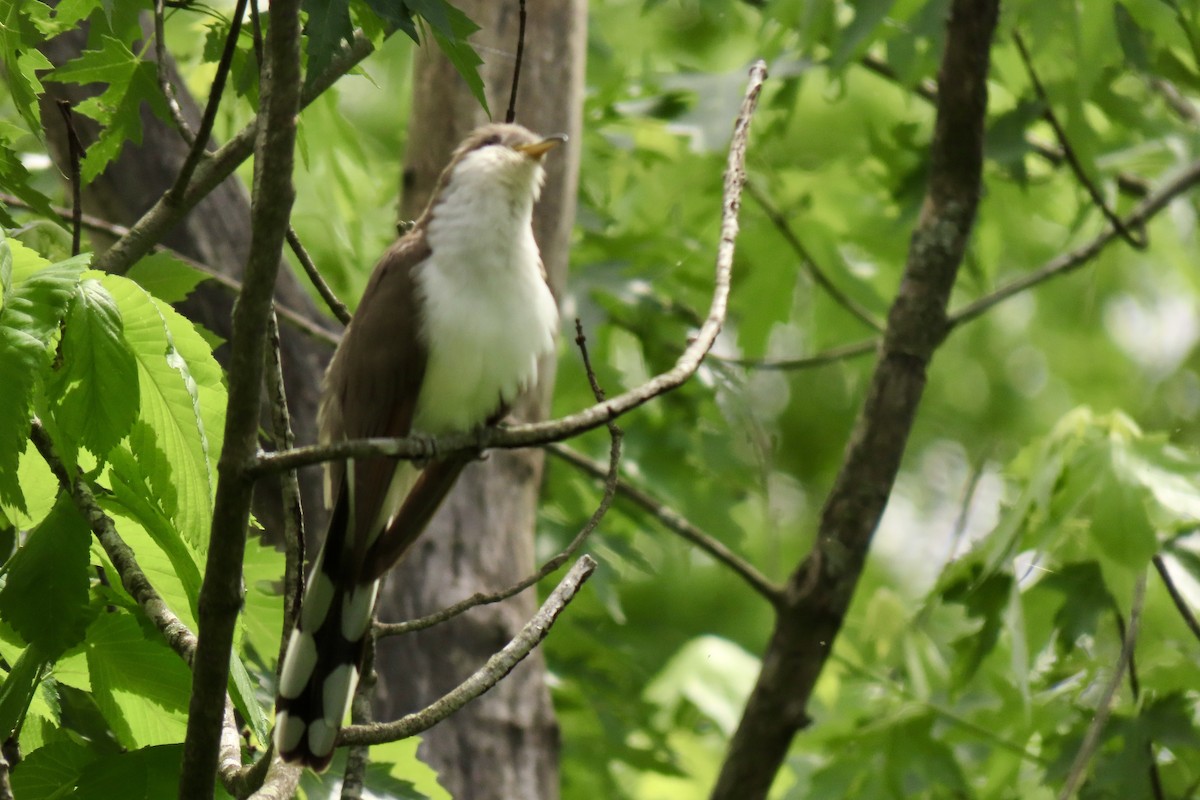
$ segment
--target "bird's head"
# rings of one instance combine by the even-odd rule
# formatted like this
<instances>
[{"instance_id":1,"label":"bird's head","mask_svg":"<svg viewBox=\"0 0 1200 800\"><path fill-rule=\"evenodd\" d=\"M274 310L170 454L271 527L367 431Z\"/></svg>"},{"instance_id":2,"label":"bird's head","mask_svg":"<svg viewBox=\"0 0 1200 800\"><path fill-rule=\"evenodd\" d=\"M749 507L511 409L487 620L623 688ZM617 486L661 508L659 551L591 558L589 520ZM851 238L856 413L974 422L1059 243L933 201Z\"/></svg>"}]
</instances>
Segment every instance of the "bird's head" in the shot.
<instances>
[{"instance_id":1,"label":"bird's head","mask_svg":"<svg viewBox=\"0 0 1200 800\"><path fill-rule=\"evenodd\" d=\"M566 141L567 136L560 134L542 138L522 126L514 124L498 123L483 126L472 132L455 151L443 179L448 183L462 182L471 184L481 182L509 187L515 194L529 193L536 200L545 176L541 160L550 150Z\"/></svg>"}]
</instances>

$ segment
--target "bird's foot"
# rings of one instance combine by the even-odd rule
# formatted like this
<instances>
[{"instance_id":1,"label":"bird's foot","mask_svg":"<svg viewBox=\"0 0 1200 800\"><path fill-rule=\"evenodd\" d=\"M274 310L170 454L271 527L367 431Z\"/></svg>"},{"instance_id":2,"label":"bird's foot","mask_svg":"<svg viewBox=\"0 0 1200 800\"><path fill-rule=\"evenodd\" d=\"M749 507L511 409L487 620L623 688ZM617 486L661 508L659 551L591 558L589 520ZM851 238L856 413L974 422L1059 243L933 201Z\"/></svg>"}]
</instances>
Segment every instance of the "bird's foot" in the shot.
<instances>
[{"instance_id":1,"label":"bird's foot","mask_svg":"<svg viewBox=\"0 0 1200 800\"><path fill-rule=\"evenodd\" d=\"M411 432L408 437L420 444L422 454L412 459L413 465L419 469L423 469L439 458L439 450L436 437L427 434L415 432Z\"/></svg>"}]
</instances>

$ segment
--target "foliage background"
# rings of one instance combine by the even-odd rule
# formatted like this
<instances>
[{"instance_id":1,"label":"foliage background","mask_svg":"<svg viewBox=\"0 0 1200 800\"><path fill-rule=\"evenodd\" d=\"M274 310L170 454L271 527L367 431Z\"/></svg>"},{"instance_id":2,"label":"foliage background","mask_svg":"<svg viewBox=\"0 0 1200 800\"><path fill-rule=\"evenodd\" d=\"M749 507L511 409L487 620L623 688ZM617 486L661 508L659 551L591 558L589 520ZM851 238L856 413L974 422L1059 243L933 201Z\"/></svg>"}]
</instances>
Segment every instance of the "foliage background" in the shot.
<instances>
[{"instance_id":1,"label":"foliage background","mask_svg":"<svg viewBox=\"0 0 1200 800\"><path fill-rule=\"evenodd\" d=\"M1197 465L1198 363L1196 199L1185 196L1150 223L1145 252L1116 243L1077 273L1035 287L954 332L937 354L907 456L850 614L775 793L779 797L1055 797L1117 659L1136 580L1157 553L1188 604L1200 608ZM724 149L749 60L765 57L773 74L755 125L749 176L835 283L879 320L893 297L923 192L933 109L913 88L936 75L946 1L733 3L726 0L606 0L592 4L580 206L564 319L582 318L604 387L615 393L670 365L708 299ZM605 565L546 642L562 727L564 797L699 797L707 793L754 677L772 620L769 606L730 573L631 508L618 505L589 545ZM1105 221L1070 170L1036 155L1028 140L1054 141L1010 35L1019 29L1084 168L1119 211L1135 201L1115 188L1122 172L1157 185L1200 157L1200 13L1182 1L1020 0L1006 4L993 56L985 194L952 310L1098 235ZM625 474L779 581L807 551L871 368L869 355L803 370L761 370L715 359L686 387L627 418ZM412 43L398 36L303 114L295 225L340 297L357 298L374 258L392 237ZM1083 797L1191 797L1200 783L1200 648L1157 574L1150 574L1136 652L1137 690L1123 682ZM746 198L729 322L717 350L724 359L800 358L874 335L819 288L760 205ZM79 733L115 724L96 674L108 636L139 634L132 614L88 634L41 685L22 736L28 768L65 769L94 750L50 730L66 718ZM564 463L550 461L538 547L554 553L591 509L599 487ZM205 95L223 21L200 14L174 13L168 40L194 93ZM8 100L0 132L32 172L32 184L58 201L63 190ZM17 528L30 528L54 506L32 449L21 462L29 513L3 508ZM278 625L248 614L242 652L254 676L270 667ZM566 413L590 402L576 353L564 344L554 410ZM252 117L252 94L224 105L216 134L223 140ZM64 256L62 236L39 224L17 235L55 262ZM178 700L135 689L121 702L157 713ZM270 579L272 558L251 544L254 586ZM151 534L134 549L161 558L164 581L179 580ZM6 628L1 656L16 665L23 638ZM176 729L121 744L171 746ZM894 79L863 68L866 55L888 62ZM606 444L599 436L574 443L601 458ZM137 644L164 661L174 658L148 636ZM1168 101L1167 84L1182 95L1189 119ZM180 581L176 612L188 614L188 591ZM91 605L114 601L113 592L92 592ZM136 750L122 759L161 757L161 751Z\"/></svg>"}]
</instances>

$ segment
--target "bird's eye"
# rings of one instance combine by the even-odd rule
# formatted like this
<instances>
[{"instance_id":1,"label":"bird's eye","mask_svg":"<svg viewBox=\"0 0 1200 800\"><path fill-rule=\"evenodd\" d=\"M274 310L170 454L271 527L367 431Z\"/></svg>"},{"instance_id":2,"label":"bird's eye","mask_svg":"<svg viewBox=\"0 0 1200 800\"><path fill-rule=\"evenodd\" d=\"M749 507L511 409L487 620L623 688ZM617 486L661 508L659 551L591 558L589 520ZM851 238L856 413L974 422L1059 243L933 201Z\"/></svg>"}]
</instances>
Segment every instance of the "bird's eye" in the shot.
<instances>
[{"instance_id":1,"label":"bird's eye","mask_svg":"<svg viewBox=\"0 0 1200 800\"><path fill-rule=\"evenodd\" d=\"M497 145L501 143L501 136L498 134L492 134L484 139L481 144L481 147L484 147L493 145Z\"/></svg>"}]
</instances>

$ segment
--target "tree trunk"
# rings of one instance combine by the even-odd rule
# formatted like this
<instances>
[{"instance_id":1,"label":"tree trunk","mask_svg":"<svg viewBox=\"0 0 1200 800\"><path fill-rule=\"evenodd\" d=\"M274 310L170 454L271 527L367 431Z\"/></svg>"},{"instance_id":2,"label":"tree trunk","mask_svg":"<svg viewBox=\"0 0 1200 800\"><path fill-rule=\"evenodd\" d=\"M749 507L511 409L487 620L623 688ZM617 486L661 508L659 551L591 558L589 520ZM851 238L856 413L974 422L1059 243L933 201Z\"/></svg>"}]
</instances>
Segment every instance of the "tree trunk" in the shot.
<instances>
[{"instance_id":1,"label":"tree trunk","mask_svg":"<svg viewBox=\"0 0 1200 800\"><path fill-rule=\"evenodd\" d=\"M538 451L500 452L470 466L408 559L393 572L381 594L380 617L387 620L410 618L435 611L477 591L499 591L535 570L533 543L543 455ZM558 732L545 682L545 664L537 652L492 691L425 734L421 756L438 770L442 783L457 800L540 800L558 797ZM535 231L556 297L562 293L575 208L586 38L586 7L583 0L530 4L516 120L538 133L568 133L570 142L547 156L547 184L535 213ZM465 678L514 635L537 608L532 589L503 604L474 609L458 619L426 631L379 642L379 718L392 718L424 706ZM453 147L473 128L488 119L448 61L432 46L421 46L416 57L414 96L403 184L402 217L418 216ZM493 118L502 121L508 104L518 33L518 3L474 0L455 4L483 28L470 40L485 61L481 69ZM524 419L542 418L547 412L554 379L554 359L545 360L538 389L519 403L515 414Z\"/></svg>"}]
</instances>

